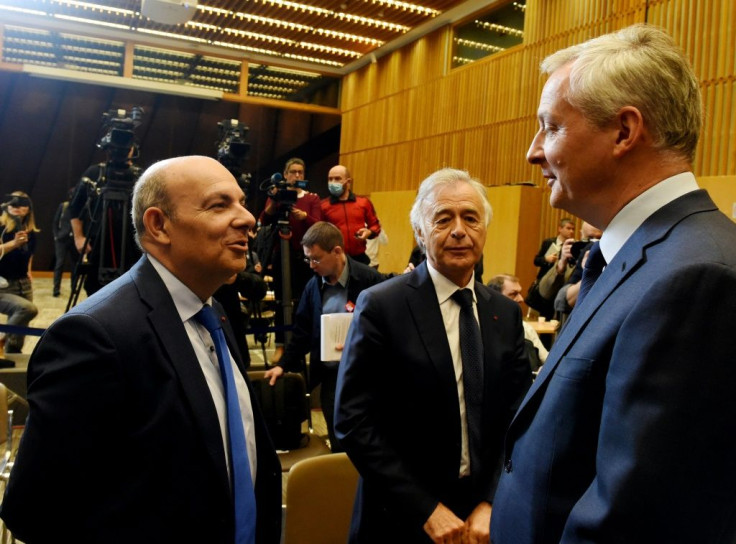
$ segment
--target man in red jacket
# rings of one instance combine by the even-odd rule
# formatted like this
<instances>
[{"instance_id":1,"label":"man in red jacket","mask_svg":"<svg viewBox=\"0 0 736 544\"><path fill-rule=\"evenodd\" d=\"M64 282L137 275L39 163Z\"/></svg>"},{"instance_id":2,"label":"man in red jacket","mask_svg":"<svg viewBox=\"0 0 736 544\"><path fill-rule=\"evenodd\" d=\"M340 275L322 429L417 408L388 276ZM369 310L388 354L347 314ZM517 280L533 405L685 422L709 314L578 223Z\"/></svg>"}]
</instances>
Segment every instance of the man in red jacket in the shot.
<instances>
[{"instance_id":1,"label":"man in red jacket","mask_svg":"<svg viewBox=\"0 0 736 544\"><path fill-rule=\"evenodd\" d=\"M368 198L355 195L352 191L352 179L346 166L338 165L329 170L328 177L328 188L331 196L322 200L321 204L323 219L335 225L341 230L345 243L345 252L356 261L369 265L370 260L365 253L367 239L374 238L380 234L381 228L372 203Z\"/></svg>"}]
</instances>

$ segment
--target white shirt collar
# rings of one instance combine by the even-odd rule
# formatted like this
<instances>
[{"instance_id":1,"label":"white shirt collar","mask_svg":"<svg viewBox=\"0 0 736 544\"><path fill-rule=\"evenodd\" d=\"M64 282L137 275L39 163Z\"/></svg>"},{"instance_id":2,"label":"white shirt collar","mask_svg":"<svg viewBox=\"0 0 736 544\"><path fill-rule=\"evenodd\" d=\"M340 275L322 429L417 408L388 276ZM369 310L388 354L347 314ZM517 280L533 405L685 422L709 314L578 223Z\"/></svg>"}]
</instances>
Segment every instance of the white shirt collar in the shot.
<instances>
[{"instance_id":1,"label":"white shirt collar","mask_svg":"<svg viewBox=\"0 0 736 544\"><path fill-rule=\"evenodd\" d=\"M638 196L621 209L606 228L600 240L601 251L607 263L610 263L632 234L652 215L659 209L680 197L699 188L692 172L685 172L666 179L658 183Z\"/></svg>"},{"instance_id":2,"label":"white shirt collar","mask_svg":"<svg viewBox=\"0 0 736 544\"><path fill-rule=\"evenodd\" d=\"M171 296L182 321L185 322L195 315L202 308L203 304L197 295L196 295L160 262L148 253L147 257L163 281ZM205 303L211 305L212 301L210 296Z\"/></svg>"},{"instance_id":3,"label":"white shirt collar","mask_svg":"<svg viewBox=\"0 0 736 544\"><path fill-rule=\"evenodd\" d=\"M430 277L434 285L440 306L442 304L454 294L459 288L456 284L444 276L431 265L429 260L426 260L427 266ZM478 302L477 301L474 289L474 271L469 281L464 288L469 288L473 295L474 302Z\"/></svg>"}]
</instances>

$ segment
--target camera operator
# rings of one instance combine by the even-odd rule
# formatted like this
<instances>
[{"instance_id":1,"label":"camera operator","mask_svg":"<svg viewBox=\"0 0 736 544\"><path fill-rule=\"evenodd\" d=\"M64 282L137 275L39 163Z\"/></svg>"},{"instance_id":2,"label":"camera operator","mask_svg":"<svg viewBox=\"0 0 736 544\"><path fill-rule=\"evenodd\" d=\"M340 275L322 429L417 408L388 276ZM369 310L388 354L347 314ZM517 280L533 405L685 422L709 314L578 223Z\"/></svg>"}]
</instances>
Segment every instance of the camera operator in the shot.
<instances>
[{"instance_id":1,"label":"camera operator","mask_svg":"<svg viewBox=\"0 0 736 544\"><path fill-rule=\"evenodd\" d=\"M539 292L543 298L552 303L554 302L556 294L566 282L574 270L575 262L572 253L572 248L575 242L574 238L570 237L563 242L553 265L542 278L539 283Z\"/></svg>"},{"instance_id":2,"label":"camera operator","mask_svg":"<svg viewBox=\"0 0 736 544\"><path fill-rule=\"evenodd\" d=\"M289 242L291 270L292 299L298 301L308 281L313 275L309 265L304 263L301 244L301 239L309 228L322 219L321 201L317 194L309 192L298 186L297 182L303 181L305 176L305 164L301 158L290 158L284 167L284 177L288 190L296 192L296 199L285 199L282 203L278 198L278 188L274 186L259 219L262 226L277 223L284 216L288 216L288 225L291 235ZM274 278L274 289L277 300L282 299L282 275L279 243L274 243L271 256L261 255L261 259L270 263L263 272ZM271 362L274 364L280 361L284 348L284 331L277 331L275 335L276 352ZM277 325L284 325L283 307L277 304L275 318Z\"/></svg>"},{"instance_id":3,"label":"camera operator","mask_svg":"<svg viewBox=\"0 0 736 544\"><path fill-rule=\"evenodd\" d=\"M8 316L7 324L22 327L26 327L38 312L38 308L32 303L33 295L31 279L31 266L33 253L35 249L37 228L30 198L25 192L15 191L6 197L0 216L0 225L3 229L0 239L0 312ZM0 339L0 353L20 353L25 339L22 335L8 334Z\"/></svg>"},{"instance_id":4,"label":"camera operator","mask_svg":"<svg viewBox=\"0 0 736 544\"><path fill-rule=\"evenodd\" d=\"M69 205L69 213L76 248L86 261L86 274L84 282L84 289L88 296L99 290L104 284L100 279L98 271L103 262L100 249L100 240L90 236L91 225L95 220L99 223L104 219L108 225L112 224L117 231L112 233L115 241L112 245L119 246L122 242L119 231L123 223L127 224L125 245L126 249L123 266L127 271L141 255L134 241L132 224L128 214L116 213L117 217L102 219L99 204L101 197L100 190L117 174L131 177L126 182L131 190L138 170L133 161L138 156L136 144L131 144L123 153L124 160L118 160L114 157L110 161L92 165L85 171L77 185ZM119 247L110 247L110 251L116 251ZM119 153L119 149L112 152Z\"/></svg>"}]
</instances>

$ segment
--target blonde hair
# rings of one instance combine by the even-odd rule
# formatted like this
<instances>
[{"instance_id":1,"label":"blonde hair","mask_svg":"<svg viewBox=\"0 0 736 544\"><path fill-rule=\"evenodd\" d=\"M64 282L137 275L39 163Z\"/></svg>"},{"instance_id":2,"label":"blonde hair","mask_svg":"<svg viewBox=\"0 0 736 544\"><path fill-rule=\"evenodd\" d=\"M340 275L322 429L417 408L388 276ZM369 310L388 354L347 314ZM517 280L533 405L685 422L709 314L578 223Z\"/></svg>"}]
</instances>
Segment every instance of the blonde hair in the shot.
<instances>
[{"instance_id":1,"label":"blonde hair","mask_svg":"<svg viewBox=\"0 0 736 544\"><path fill-rule=\"evenodd\" d=\"M36 225L32 202L28 194L22 191L14 191L9 195L23 197L28 199L29 203L29 211L25 219L25 230L31 232L40 232L40 229ZM2 213L0 216L0 224L6 233L12 233L16 228L18 226L16 221L10 213L9 213L6 205L4 205Z\"/></svg>"},{"instance_id":2,"label":"blonde hair","mask_svg":"<svg viewBox=\"0 0 736 544\"><path fill-rule=\"evenodd\" d=\"M634 106L639 110L654 138L655 146L662 150L672 151L693 162L702 123L702 101L698 81L684 53L664 31L651 25L636 24L614 33L604 35L559 51L544 59L541 65L542 72L549 75L565 65L572 63L566 100L596 126L602 127L611 120L623 106Z\"/></svg>"}]
</instances>

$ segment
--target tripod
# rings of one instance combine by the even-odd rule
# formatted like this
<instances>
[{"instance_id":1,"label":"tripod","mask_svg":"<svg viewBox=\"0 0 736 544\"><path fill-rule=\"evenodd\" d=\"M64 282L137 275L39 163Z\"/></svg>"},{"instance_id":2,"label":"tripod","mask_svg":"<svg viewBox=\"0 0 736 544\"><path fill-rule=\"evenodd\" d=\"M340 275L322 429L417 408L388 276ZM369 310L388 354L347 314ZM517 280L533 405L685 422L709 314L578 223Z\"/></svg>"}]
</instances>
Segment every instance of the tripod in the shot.
<instances>
[{"instance_id":1,"label":"tripod","mask_svg":"<svg viewBox=\"0 0 736 544\"><path fill-rule=\"evenodd\" d=\"M130 204L131 194L129 189L118 183L108 181L99 190L99 194L95 201L93 210L89 215L90 221L85 233L85 242L83 248L91 247L89 254L82 252L75 266L75 281L66 308L66 312L77 303L81 290L90 274L97 274L97 280L101 286L114 280L127 270L130 251L128 239L133 229L130 223ZM90 205L89 198L86 206Z\"/></svg>"}]
</instances>

